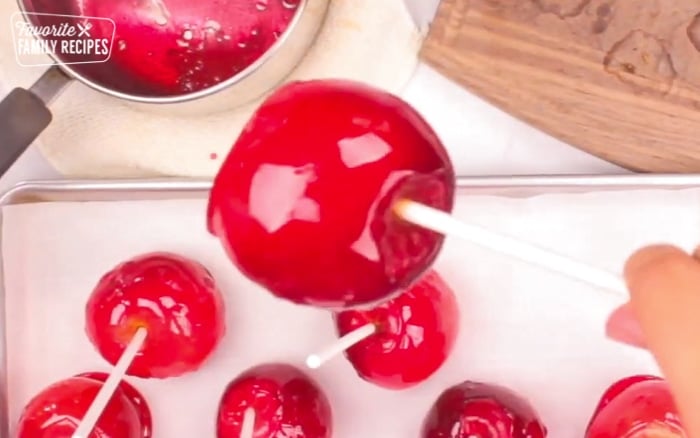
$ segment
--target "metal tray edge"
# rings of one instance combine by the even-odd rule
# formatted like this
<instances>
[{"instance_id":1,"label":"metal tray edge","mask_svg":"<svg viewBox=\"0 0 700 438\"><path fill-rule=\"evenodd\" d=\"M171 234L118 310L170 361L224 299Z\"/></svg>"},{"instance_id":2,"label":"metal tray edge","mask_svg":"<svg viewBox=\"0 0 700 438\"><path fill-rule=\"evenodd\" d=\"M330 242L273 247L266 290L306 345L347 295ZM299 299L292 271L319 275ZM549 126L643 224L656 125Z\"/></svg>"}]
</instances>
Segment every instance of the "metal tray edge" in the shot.
<instances>
[{"instance_id":1,"label":"metal tray edge","mask_svg":"<svg viewBox=\"0 0 700 438\"><path fill-rule=\"evenodd\" d=\"M169 199L178 197L199 198L206 196L212 185L212 179L198 179L167 178L163 179L77 180L37 180L20 182L0 195L0 207L19 203L73 201L106 201L148 199L146 200ZM467 191L472 194L481 194L511 196L530 196L549 193L622 190L665 189L680 189L700 187L700 174L645 174L591 175L528 175L506 176L461 176L457 178L457 187L462 192Z\"/></svg>"},{"instance_id":2,"label":"metal tray edge","mask_svg":"<svg viewBox=\"0 0 700 438\"><path fill-rule=\"evenodd\" d=\"M133 195L137 198L155 199L160 198L172 198L178 195L185 196L190 196L194 195L199 197L211 188L212 180L204 179L134 179L130 180L37 180L20 182L0 195L0 206L29 202L50 201L59 201L63 198L67 200L108 200L124 198L128 195ZM81 193L87 195L76 199L75 193Z\"/></svg>"}]
</instances>

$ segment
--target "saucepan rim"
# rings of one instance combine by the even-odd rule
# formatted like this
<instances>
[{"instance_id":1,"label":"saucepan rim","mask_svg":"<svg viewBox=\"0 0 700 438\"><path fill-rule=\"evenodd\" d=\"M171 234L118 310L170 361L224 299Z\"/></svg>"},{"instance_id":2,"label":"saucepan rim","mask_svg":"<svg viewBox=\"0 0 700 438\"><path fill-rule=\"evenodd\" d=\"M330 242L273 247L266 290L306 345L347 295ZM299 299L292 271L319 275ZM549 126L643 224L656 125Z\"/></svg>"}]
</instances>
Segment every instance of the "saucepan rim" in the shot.
<instances>
[{"instance_id":1,"label":"saucepan rim","mask_svg":"<svg viewBox=\"0 0 700 438\"><path fill-rule=\"evenodd\" d=\"M295 14L285 30L277 39L274 44L257 59L243 70L229 78L213 86L186 94L171 96L142 96L121 92L102 85L82 75L70 64L63 63L53 54L49 55L57 67L64 71L67 75L91 88L108 95L121 99L140 103L163 104L179 103L196 100L218 93L241 82L258 71L274 57L278 55L283 46L295 31L307 11L308 3L313 0L300 0ZM24 20L30 23L28 12L25 7L23 0L16 0ZM106 62L110 60L115 41L111 41L110 56Z\"/></svg>"}]
</instances>

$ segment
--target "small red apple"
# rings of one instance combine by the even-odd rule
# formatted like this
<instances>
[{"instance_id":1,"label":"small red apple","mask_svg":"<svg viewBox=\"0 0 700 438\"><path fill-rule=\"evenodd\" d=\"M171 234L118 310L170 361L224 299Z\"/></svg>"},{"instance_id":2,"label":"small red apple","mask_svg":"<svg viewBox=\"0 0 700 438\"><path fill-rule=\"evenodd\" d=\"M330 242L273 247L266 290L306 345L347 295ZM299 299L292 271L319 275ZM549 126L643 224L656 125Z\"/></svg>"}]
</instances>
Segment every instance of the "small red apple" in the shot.
<instances>
[{"instance_id":1,"label":"small red apple","mask_svg":"<svg viewBox=\"0 0 700 438\"><path fill-rule=\"evenodd\" d=\"M642 375L629 377L621 380L612 385L601 398L587 429L585 438L636 438L653 437L686 438L673 397L666 381L658 377Z\"/></svg>"},{"instance_id":2,"label":"small red apple","mask_svg":"<svg viewBox=\"0 0 700 438\"><path fill-rule=\"evenodd\" d=\"M86 373L50 385L28 403L20 417L17 438L71 438L106 379L107 375L100 373ZM132 386L122 381L88 438L148 438L152 437L151 413L142 395Z\"/></svg>"},{"instance_id":3,"label":"small red apple","mask_svg":"<svg viewBox=\"0 0 700 438\"><path fill-rule=\"evenodd\" d=\"M379 386L395 390L408 388L416 385L427 379L441 367L453 349L459 328L459 313L457 300L453 292L437 273L431 270L415 284L395 298L368 310L351 310L339 313L335 317L337 329L340 337L367 324L374 324L377 330L374 334L346 350L346 356L361 377Z\"/></svg>"},{"instance_id":4,"label":"small red apple","mask_svg":"<svg viewBox=\"0 0 700 438\"><path fill-rule=\"evenodd\" d=\"M175 254L160 252L142 255L120 264L102 277L92 294L86 306L86 321L88 337L105 359L112 364L116 363L138 329L142 327L147 329L147 337L141 350L128 370L128 374L132 376L161 378L174 377L197 370L210 356L225 333L225 311L222 297L211 275L204 266L194 261Z\"/></svg>"},{"instance_id":5,"label":"small red apple","mask_svg":"<svg viewBox=\"0 0 700 438\"><path fill-rule=\"evenodd\" d=\"M532 406L523 398L511 390L499 385L467 381L444 390L430 410L422 426L421 438L546 438L547 431Z\"/></svg>"},{"instance_id":6,"label":"small red apple","mask_svg":"<svg viewBox=\"0 0 700 438\"><path fill-rule=\"evenodd\" d=\"M412 107L394 95L356 82L340 80L313 80L292 83L280 88L262 104L241 134L216 177L209 201L208 222L210 231L219 238L232 260L244 274L279 297L297 303L339 309L378 302L394 296L417 280L430 266L438 254L444 240L441 235L410 224L397 217L392 208L397 200L406 198L451 212L455 188L455 175L446 151L434 131Z\"/></svg>"},{"instance_id":7,"label":"small red apple","mask_svg":"<svg viewBox=\"0 0 700 438\"><path fill-rule=\"evenodd\" d=\"M332 434L332 411L326 396L313 380L295 367L284 364L265 364L250 369L239 376L228 385L221 399L217 420L217 438L240 438L245 411L250 408L255 410L254 437L259 438L330 438Z\"/></svg>"}]
</instances>

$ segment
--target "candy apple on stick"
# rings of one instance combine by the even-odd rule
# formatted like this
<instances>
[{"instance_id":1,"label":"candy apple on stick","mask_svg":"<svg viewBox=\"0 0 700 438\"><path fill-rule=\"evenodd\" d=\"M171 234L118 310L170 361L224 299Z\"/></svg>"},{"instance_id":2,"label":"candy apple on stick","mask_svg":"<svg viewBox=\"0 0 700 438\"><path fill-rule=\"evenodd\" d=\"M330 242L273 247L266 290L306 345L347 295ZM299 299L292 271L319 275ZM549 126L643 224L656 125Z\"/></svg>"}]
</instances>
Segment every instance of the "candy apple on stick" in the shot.
<instances>
[{"instance_id":1,"label":"candy apple on stick","mask_svg":"<svg viewBox=\"0 0 700 438\"><path fill-rule=\"evenodd\" d=\"M279 297L297 303L339 310L381 302L392 298L415 282L431 265L441 249L445 235L452 235L620 294L626 290L620 277L525 243L462 222L452 217L456 180L452 164L445 149L434 131L415 109L396 96L360 83L342 80L313 80L291 83L278 89L259 107L238 138L216 177L210 196L207 215L209 231L219 238L234 264L249 278Z\"/></svg>"},{"instance_id":2,"label":"candy apple on stick","mask_svg":"<svg viewBox=\"0 0 700 438\"><path fill-rule=\"evenodd\" d=\"M164 378L177 376L198 369L210 355L225 332L223 301L211 275L201 264L172 253L159 252L141 255L120 264L102 277L86 304L86 321L88 337L105 359L115 366L90 407L73 438L87 438L104 410L117 387L126 374L142 377Z\"/></svg>"},{"instance_id":3,"label":"candy apple on stick","mask_svg":"<svg viewBox=\"0 0 700 438\"><path fill-rule=\"evenodd\" d=\"M28 403L20 418L17 433L18 438L139 438L151 438L152 434L151 413L143 397L135 388L121 380L118 371L109 376L101 373L85 373L53 384L43 390Z\"/></svg>"},{"instance_id":4,"label":"candy apple on stick","mask_svg":"<svg viewBox=\"0 0 700 438\"><path fill-rule=\"evenodd\" d=\"M197 370L210 356L225 333L225 316L223 300L212 276L205 267L194 261L172 253L158 252L137 256L120 264L103 276L90 297L86 307L87 334L90 340L107 361L114 365L137 330L142 328L147 330L149 336L127 371L130 376L161 378L174 377Z\"/></svg>"},{"instance_id":5,"label":"candy apple on stick","mask_svg":"<svg viewBox=\"0 0 700 438\"><path fill-rule=\"evenodd\" d=\"M227 386L221 399L217 419L217 438L274 438L290 436L297 438L330 438L332 434L332 413L328 400L323 392L314 381L301 371L290 365L282 364L264 364L250 369L242 373Z\"/></svg>"},{"instance_id":6,"label":"candy apple on stick","mask_svg":"<svg viewBox=\"0 0 700 438\"><path fill-rule=\"evenodd\" d=\"M208 206L208 227L219 238L230 257L244 274L279 297L297 303L337 309L375 303L392 297L416 281L433 262L444 242L441 235L401 220L391 210L397 199L409 199L450 212L454 202L455 175L445 149L432 129L415 110L393 95L355 82L336 80L316 80L283 86L265 101L245 127L215 179Z\"/></svg>"},{"instance_id":7,"label":"candy apple on stick","mask_svg":"<svg viewBox=\"0 0 700 438\"><path fill-rule=\"evenodd\" d=\"M336 327L341 338L318 353L307 357L307 365L311 368L317 368L332 357L345 351L347 357L362 378L381 387L397 390L412 387L427 379L441 367L453 349L459 328L459 316L457 300L453 292L437 273L431 270L417 282L397 297L367 310L352 309L335 314Z\"/></svg>"}]
</instances>

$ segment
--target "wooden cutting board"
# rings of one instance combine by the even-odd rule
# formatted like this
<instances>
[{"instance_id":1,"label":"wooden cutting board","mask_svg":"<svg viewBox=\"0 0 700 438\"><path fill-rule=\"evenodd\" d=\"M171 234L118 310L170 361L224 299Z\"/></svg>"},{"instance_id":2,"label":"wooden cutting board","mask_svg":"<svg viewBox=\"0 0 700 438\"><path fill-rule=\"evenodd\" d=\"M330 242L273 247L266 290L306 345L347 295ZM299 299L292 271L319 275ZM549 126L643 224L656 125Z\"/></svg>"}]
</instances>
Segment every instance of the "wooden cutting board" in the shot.
<instances>
[{"instance_id":1,"label":"wooden cutting board","mask_svg":"<svg viewBox=\"0 0 700 438\"><path fill-rule=\"evenodd\" d=\"M700 172L700 1L692 0L443 0L422 50L423 60L471 91L513 115L550 134L579 148L629 169L644 172Z\"/></svg>"}]
</instances>

